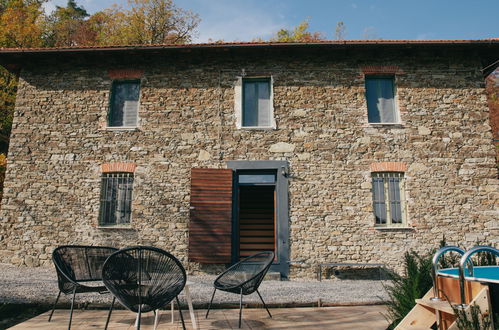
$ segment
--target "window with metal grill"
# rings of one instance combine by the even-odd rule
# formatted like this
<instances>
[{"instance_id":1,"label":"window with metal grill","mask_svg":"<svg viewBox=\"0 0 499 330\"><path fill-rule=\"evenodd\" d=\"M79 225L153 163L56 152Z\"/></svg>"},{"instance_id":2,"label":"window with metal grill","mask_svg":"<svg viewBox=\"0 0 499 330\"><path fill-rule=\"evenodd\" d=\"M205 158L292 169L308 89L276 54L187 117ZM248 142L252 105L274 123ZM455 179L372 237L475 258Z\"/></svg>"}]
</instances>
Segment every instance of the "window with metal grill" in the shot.
<instances>
[{"instance_id":1,"label":"window with metal grill","mask_svg":"<svg viewBox=\"0 0 499 330\"><path fill-rule=\"evenodd\" d=\"M399 226L405 224L405 202L404 181L404 173L398 172L374 172L372 176L373 209L376 221L376 225L385 226Z\"/></svg>"},{"instance_id":2,"label":"window with metal grill","mask_svg":"<svg viewBox=\"0 0 499 330\"><path fill-rule=\"evenodd\" d=\"M100 208L99 221L99 225L116 225L129 224L131 217L131 208L133 184L133 173L104 173L102 177L101 186Z\"/></svg>"},{"instance_id":3,"label":"window with metal grill","mask_svg":"<svg viewBox=\"0 0 499 330\"><path fill-rule=\"evenodd\" d=\"M110 107L108 122L108 127L136 127L138 120L138 113L140 90L140 80L132 80L130 81L117 81L113 82L111 94Z\"/></svg>"}]
</instances>

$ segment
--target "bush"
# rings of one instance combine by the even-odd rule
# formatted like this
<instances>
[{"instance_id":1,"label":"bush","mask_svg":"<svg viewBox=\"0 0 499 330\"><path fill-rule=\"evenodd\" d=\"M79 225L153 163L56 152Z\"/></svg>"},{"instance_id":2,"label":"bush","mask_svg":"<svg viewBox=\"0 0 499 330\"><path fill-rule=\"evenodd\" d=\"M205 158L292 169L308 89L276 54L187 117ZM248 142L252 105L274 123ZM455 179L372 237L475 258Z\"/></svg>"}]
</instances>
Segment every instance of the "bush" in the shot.
<instances>
[{"instance_id":1,"label":"bush","mask_svg":"<svg viewBox=\"0 0 499 330\"><path fill-rule=\"evenodd\" d=\"M392 284L385 287L389 295L388 308L388 312L385 316L390 322L389 329L394 329L399 322L408 314L415 305L415 300L423 297L432 286L431 272L433 251L424 256L419 256L415 251L405 252L404 261L405 274L401 276L394 273L389 273Z\"/></svg>"},{"instance_id":2,"label":"bush","mask_svg":"<svg viewBox=\"0 0 499 330\"><path fill-rule=\"evenodd\" d=\"M451 304L451 308L452 307L456 316L456 322L458 330L487 330L491 329L492 323L489 313L482 313L480 307L476 304L470 305L470 309L469 313L462 309L457 308ZM494 329L498 329L495 326Z\"/></svg>"}]
</instances>

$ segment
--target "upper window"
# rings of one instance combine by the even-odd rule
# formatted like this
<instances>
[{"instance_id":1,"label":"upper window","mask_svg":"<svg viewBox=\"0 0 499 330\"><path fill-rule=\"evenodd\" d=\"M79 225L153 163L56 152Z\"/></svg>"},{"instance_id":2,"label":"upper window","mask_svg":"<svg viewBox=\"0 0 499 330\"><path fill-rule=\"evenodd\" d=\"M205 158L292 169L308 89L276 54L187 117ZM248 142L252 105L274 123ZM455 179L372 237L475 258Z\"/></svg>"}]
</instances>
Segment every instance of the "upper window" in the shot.
<instances>
[{"instance_id":1,"label":"upper window","mask_svg":"<svg viewBox=\"0 0 499 330\"><path fill-rule=\"evenodd\" d=\"M108 122L108 127L136 127L138 120L138 113L140 90L140 81L136 80L131 81L117 81L113 82L111 94L110 108Z\"/></svg>"},{"instance_id":2,"label":"upper window","mask_svg":"<svg viewBox=\"0 0 499 330\"><path fill-rule=\"evenodd\" d=\"M372 174L372 182L373 204L376 225L396 226L405 224L405 195L403 187L404 185L404 174L399 172L377 172Z\"/></svg>"},{"instance_id":3,"label":"upper window","mask_svg":"<svg viewBox=\"0 0 499 330\"><path fill-rule=\"evenodd\" d=\"M394 97L395 93L394 82L394 77L372 76L366 76L365 81L366 96L368 111L368 119L369 123L398 123L399 119L396 110Z\"/></svg>"},{"instance_id":4,"label":"upper window","mask_svg":"<svg viewBox=\"0 0 499 330\"><path fill-rule=\"evenodd\" d=\"M265 79L243 79L243 94L242 117L242 127L270 127L272 124L271 115L271 80L267 78Z\"/></svg>"},{"instance_id":5,"label":"upper window","mask_svg":"<svg viewBox=\"0 0 499 330\"><path fill-rule=\"evenodd\" d=\"M133 173L104 173L102 177L101 186L100 208L99 223L101 225L125 225L130 223L131 213L132 194L133 184Z\"/></svg>"}]
</instances>

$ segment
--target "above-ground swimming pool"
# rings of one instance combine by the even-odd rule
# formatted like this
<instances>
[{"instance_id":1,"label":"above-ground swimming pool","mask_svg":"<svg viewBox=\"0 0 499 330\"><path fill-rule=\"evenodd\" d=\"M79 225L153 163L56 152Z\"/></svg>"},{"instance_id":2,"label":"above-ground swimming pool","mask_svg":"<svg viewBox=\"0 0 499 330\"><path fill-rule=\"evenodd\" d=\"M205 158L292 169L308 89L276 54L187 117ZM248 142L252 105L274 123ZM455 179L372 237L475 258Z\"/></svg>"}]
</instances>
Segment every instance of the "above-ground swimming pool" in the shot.
<instances>
[{"instance_id":1,"label":"above-ground swimming pool","mask_svg":"<svg viewBox=\"0 0 499 330\"><path fill-rule=\"evenodd\" d=\"M489 299L492 315L493 315L494 323L499 323L499 266L473 266L473 275L470 276L468 268L465 268L464 274L465 276L465 280L468 284L475 283L476 285L487 286L489 290ZM455 283L459 281L459 268L449 268L445 269L439 269L437 275L442 279L446 279L449 281L455 281ZM455 302L459 302L457 293L458 289L457 285L453 288L456 290ZM451 291L447 291L446 294L452 295L452 285L450 285Z\"/></svg>"},{"instance_id":2,"label":"above-ground swimming pool","mask_svg":"<svg viewBox=\"0 0 499 330\"><path fill-rule=\"evenodd\" d=\"M465 270L465 279L468 281L475 281L487 283L494 283L499 284L499 266L474 266L473 269L473 274L474 275L470 276L468 267ZM438 270L438 275L448 277L459 279L459 268L448 268L446 269L442 269Z\"/></svg>"}]
</instances>

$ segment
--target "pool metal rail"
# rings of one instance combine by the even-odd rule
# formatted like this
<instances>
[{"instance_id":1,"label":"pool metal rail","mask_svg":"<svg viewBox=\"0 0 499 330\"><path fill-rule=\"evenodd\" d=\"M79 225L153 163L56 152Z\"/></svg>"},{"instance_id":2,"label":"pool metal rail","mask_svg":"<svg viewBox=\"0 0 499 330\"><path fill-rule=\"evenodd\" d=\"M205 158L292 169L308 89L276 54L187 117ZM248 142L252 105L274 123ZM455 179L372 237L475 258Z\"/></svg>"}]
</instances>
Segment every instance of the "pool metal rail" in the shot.
<instances>
[{"instance_id":1,"label":"pool metal rail","mask_svg":"<svg viewBox=\"0 0 499 330\"><path fill-rule=\"evenodd\" d=\"M467 251L461 258L459 265L459 274L460 296L461 304L455 306L462 309L467 307L466 301L465 290L464 285L465 287L465 267L467 263L469 264L469 272L470 276L473 276L473 267L472 262L468 262L470 257L474 254L481 252L488 252L499 256L499 250L494 248L490 246L475 246L475 247Z\"/></svg>"}]
</instances>

